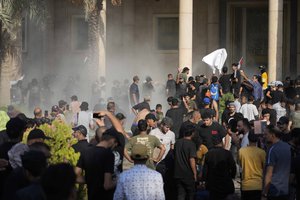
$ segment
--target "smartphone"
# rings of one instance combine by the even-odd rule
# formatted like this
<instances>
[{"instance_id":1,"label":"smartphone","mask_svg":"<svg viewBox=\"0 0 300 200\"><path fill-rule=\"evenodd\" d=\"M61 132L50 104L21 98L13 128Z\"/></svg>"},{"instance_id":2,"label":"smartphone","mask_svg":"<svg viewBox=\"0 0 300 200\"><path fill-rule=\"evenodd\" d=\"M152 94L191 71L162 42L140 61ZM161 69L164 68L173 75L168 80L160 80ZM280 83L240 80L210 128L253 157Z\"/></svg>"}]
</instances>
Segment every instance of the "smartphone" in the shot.
<instances>
[{"instance_id":1,"label":"smartphone","mask_svg":"<svg viewBox=\"0 0 300 200\"><path fill-rule=\"evenodd\" d=\"M93 118L97 119L101 119L105 116L99 116L99 114L97 113L93 113Z\"/></svg>"},{"instance_id":2,"label":"smartphone","mask_svg":"<svg viewBox=\"0 0 300 200\"><path fill-rule=\"evenodd\" d=\"M45 118L49 117L49 115L48 110L45 110L44 112L44 116Z\"/></svg>"}]
</instances>

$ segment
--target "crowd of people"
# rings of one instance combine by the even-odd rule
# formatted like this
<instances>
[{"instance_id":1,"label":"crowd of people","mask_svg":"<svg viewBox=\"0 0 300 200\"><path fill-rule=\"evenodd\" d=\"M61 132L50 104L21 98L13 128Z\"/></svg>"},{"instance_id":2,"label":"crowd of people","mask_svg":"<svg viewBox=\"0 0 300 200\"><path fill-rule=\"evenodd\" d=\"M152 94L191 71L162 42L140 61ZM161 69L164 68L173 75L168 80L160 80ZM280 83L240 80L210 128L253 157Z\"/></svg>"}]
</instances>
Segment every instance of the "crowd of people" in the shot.
<instances>
[{"instance_id":1,"label":"crowd of people","mask_svg":"<svg viewBox=\"0 0 300 200\"><path fill-rule=\"evenodd\" d=\"M276 200L294 200L300 197L300 76L293 80L288 77L284 80L269 82L265 66L260 66L258 74L250 78L240 67L238 63L234 63L231 70L224 66L221 75L209 77L203 75L189 76L189 68L179 69L176 75L168 74L164 95L169 107L163 109L164 102L157 102L155 107L151 109L152 97L156 91L151 77L147 77L140 94L139 76L134 76L132 84L128 88L128 107L120 107L116 98L119 94L117 81L112 91L114 98L109 98L105 107L98 103L90 110L88 101L80 101L76 95L72 95L69 102L65 99L52 106L50 113L44 112L32 98L29 105L33 108L34 118L29 118L12 105L0 112L0 199L31 199L64 200L86 198L78 195L78 188L87 187L87 199L92 200L100 199L131 200L161 200L166 199L191 200L195 199L226 200L234 199L251 200L261 199ZM73 137L77 139L77 143L71 146L80 156L76 166L71 166L66 157L66 162L57 164L49 164L51 148L44 142L51 139L39 127L46 124L51 128L53 121L70 125L73 131ZM25 130L30 130L25 144L23 137ZM240 191L236 191L236 185L240 185ZM104 91L99 91L99 95L103 95ZM33 89L37 83L32 83Z\"/></svg>"}]
</instances>

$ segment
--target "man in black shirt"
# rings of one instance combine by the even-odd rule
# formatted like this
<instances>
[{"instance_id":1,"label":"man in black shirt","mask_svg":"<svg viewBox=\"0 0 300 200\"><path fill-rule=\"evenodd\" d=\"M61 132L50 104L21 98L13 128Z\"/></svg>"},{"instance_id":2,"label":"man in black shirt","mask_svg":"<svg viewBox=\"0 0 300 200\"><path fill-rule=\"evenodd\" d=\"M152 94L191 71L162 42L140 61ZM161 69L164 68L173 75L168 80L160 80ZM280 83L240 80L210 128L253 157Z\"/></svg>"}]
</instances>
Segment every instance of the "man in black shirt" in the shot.
<instances>
[{"instance_id":1,"label":"man in black shirt","mask_svg":"<svg viewBox=\"0 0 300 200\"><path fill-rule=\"evenodd\" d=\"M232 180L235 176L236 172L236 164L230 151L224 149L223 146L221 137L214 137L212 143L214 146L206 155L205 157L204 172L207 172L205 176L207 190L210 192L210 200L215 200L226 199L227 196L234 193L234 184Z\"/></svg>"},{"instance_id":2,"label":"man in black shirt","mask_svg":"<svg viewBox=\"0 0 300 200\"><path fill-rule=\"evenodd\" d=\"M86 130L85 126L81 125L80 126L73 128L74 133L74 137L78 140L78 142L72 146L76 153L79 152L82 154L87 148L91 146L87 141L86 137L87 135L87 128Z\"/></svg>"},{"instance_id":3,"label":"man in black shirt","mask_svg":"<svg viewBox=\"0 0 300 200\"><path fill-rule=\"evenodd\" d=\"M230 92L231 86L231 81L230 83L231 75L232 74L227 74L228 70L228 69L225 65L222 70L223 74L222 75L219 79L219 80L220 85L221 83L222 91L224 94Z\"/></svg>"},{"instance_id":4,"label":"man in black shirt","mask_svg":"<svg viewBox=\"0 0 300 200\"><path fill-rule=\"evenodd\" d=\"M116 146L117 136L112 134L106 134L104 133L99 143L95 146L87 149L85 153L81 155L76 167L75 171L77 175L77 179L79 183L84 183L86 182L88 190L88 199L91 200L104 199L108 199L108 200L113 198L113 192L111 191L115 186L115 181L113 180L114 166L114 161L115 157L111 149ZM82 176L85 171L85 180Z\"/></svg>"},{"instance_id":5,"label":"man in black shirt","mask_svg":"<svg viewBox=\"0 0 300 200\"><path fill-rule=\"evenodd\" d=\"M225 130L218 122L214 121L213 121L212 117L209 112L204 112L202 115L203 124L199 125L199 135L202 141L202 144L206 146L209 150L210 149L214 147L213 143L213 139L216 137L218 137L222 138L226 136L226 132Z\"/></svg>"},{"instance_id":6,"label":"man in black shirt","mask_svg":"<svg viewBox=\"0 0 300 200\"><path fill-rule=\"evenodd\" d=\"M168 74L168 80L166 84L166 91L167 97L175 97L176 93L176 82L173 78L173 75L172 74Z\"/></svg>"},{"instance_id":7,"label":"man in black shirt","mask_svg":"<svg viewBox=\"0 0 300 200\"><path fill-rule=\"evenodd\" d=\"M166 117L168 117L172 119L173 121L173 125L171 129L175 134L176 138L180 137L179 136L179 132L181 125L183 122L184 115L186 114L186 109L182 107L179 107L179 103L178 99L174 98L172 100L172 108L167 111L166 113Z\"/></svg>"},{"instance_id":8,"label":"man in black shirt","mask_svg":"<svg viewBox=\"0 0 300 200\"><path fill-rule=\"evenodd\" d=\"M178 140L175 144L174 150L175 154L174 173L174 178L176 179L177 195L177 199L184 200L186 199L193 200L195 195L195 182L197 181L196 160L197 155L196 154L196 147L192 139L194 133L195 135L195 129L193 125L187 126L184 132L184 138Z\"/></svg>"},{"instance_id":9,"label":"man in black shirt","mask_svg":"<svg viewBox=\"0 0 300 200\"><path fill-rule=\"evenodd\" d=\"M187 92L187 84L184 80L184 78L182 74L180 74L177 76L176 87L176 97L179 98Z\"/></svg>"},{"instance_id":10,"label":"man in black shirt","mask_svg":"<svg viewBox=\"0 0 300 200\"><path fill-rule=\"evenodd\" d=\"M188 127L193 126L196 128L195 131L196 133L193 135L192 140L193 141L195 142L197 149L198 149L201 144L201 139L199 138L199 134L197 129L197 125L201 119L201 116L199 111L192 111L190 115L191 115L191 118L188 120L182 123L181 128L180 126L179 139L180 139L184 137L184 133Z\"/></svg>"},{"instance_id":11,"label":"man in black shirt","mask_svg":"<svg viewBox=\"0 0 300 200\"><path fill-rule=\"evenodd\" d=\"M237 113L236 111L235 104L232 102L231 101L228 105L228 112L224 112L222 116L222 121L223 125L228 125L229 120L234 119L237 121L238 121L244 118L242 114L241 113Z\"/></svg>"}]
</instances>

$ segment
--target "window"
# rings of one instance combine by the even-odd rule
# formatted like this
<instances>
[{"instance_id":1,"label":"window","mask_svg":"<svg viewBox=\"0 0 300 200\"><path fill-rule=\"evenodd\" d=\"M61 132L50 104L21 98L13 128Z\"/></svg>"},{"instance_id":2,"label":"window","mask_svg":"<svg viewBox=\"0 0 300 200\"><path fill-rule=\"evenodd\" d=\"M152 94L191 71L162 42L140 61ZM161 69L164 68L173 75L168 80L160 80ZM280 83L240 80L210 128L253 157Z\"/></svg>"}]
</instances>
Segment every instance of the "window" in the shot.
<instances>
[{"instance_id":1,"label":"window","mask_svg":"<svg viewBox=\"0 0 300 200\"><path fill-rule=\"evenodd\" d=\"M84 16L78 16L74 15L76 16L72 16L72 44L73 50L87 50L88 48L88 24L85 19Z\"/></svg>"},{"instance_id":2,"label":"window","mask_svg":"<svg viewBox=\"0 0 300 200\"><path fill-rule=\"evenodd\" d=\"M155 37L155 41L156 49L159 50L178 50L179 44L179 20L178 16L156 16L155 19L154 33Z\"/></svg>"}]
</instances>

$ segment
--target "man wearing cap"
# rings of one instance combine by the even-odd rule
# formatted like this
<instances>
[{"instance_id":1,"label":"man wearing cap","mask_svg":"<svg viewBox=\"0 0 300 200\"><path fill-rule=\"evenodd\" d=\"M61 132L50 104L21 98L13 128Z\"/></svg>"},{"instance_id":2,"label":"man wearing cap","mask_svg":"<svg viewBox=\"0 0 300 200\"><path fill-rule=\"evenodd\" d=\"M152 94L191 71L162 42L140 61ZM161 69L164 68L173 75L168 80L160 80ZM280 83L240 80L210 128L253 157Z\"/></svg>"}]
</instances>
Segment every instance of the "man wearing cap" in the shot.
<instances>
[{"instance_id":1,"label":"man wearing cap","mask_svg":"<svg viewBox=\"0 0 300 200\"><path fill-rule=\"evenodd\" d=\"M131 158L134 162L134 166L130 169L122 173L118 181L116 190L114 196L114 200L124 200L122 199L133 200L143 199L152 200L164 200L165 198L163 187L163 182L161 174L153 170L149 169L146 165L147 160L150 158L148 153L148 149L146 145L141 144L137 144L132 147L131 152Z\"/></svg>"},{"instance_id":2,"label":"man wearing cap","mask_svg":"<svg viewBox=\"0 0 300 200\"><path fill-rule=\"evenodd\" d=\"M78 127L73 128L74 134L73 132L74 137L78 140L78 142L72 146L76 153L79 152L82 154L87 148L91 146L88 142L86 138L87 136L87 130L83 125L79 125Z\"/></svg>"},{"instance_id":3,"label":"man wearing cap","mask_svg":"<svg viewBox=\"0 0 300 200\"><path fill-rule=\"evenodd\" d=\"M205 111L206 112L210 113L210 114L214 120L216 119L216 115L217 115L216 111L213 109L211 109L211 102L210 98L206 97L203 99L203 107L204 108L200 109L201 117Z\"/></svg>"},{"instance_id":4,"label":"man wearing cap","mask_svg":"<svg viewBox=\"0 0 300 200\"><path fill-rule=\"evenodd\" d=\"M152 135L148 135L147 132L147 128L148 126L146 120L140 120L138 123L139 135L132 137L126 145L125 148L124 155L128 161L133 162L130 157L128 153L129 152L130 152L135 145L140 144L146 145L148 149L148 153L149 159L147 162L147 166L152 169L156 169L154 163L159 163L161 160L166 150L164 145L160 142L158 138ZM155 148L159 148L160 150L158 157L156 158L153 157L153 153Z\"/></svg>"},{"instance_id":5,"label":"man wearing cap","mask_svg":"<svg viewBox=\"0 0 300 200\"><path fill-rule=\"evenodd\" d=\"M154 92L154 87L152 83L152 78L149 76L147 76L146 79L146 81L143 85L143 94L144 96L148 96L151 97L153 92Z\"/></svg>"},{"instance_id":6,"label":"man wearing cap","mask_svg":"<svg viewBox=\"0 0 300 200\"><path fill-rule=\"evenodd\" d=\"M8 151L9 161L12 168L14 169L22 166L21 157L25 152L29 151L29 146L35 143L40 142L44 142L44 140L51 139L50 137L47 137L41 129L33 129L29 134L27 138L27 144L24 144L20 142L15 145Z\"/></svg>"}]
</instances>

